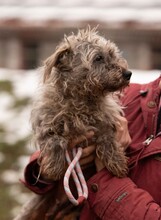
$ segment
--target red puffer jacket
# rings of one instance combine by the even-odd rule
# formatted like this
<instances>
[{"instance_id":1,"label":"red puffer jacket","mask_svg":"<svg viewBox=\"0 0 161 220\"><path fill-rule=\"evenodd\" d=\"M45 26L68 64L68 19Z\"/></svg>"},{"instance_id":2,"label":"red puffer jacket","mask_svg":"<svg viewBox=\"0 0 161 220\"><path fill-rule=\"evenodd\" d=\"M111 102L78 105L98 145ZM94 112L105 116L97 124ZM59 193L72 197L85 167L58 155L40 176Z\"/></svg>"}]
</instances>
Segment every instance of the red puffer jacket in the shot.
<instances>
[{"instance_id":1,"label":"red puffer jacket","mask_svg":"<svg viewBox=\"0 0 161 220\"><path fill-rule=\"evenodd\" d=\"M122 102L125 107L125 114L129 124L129 130L133 141L126 154L129 156L129 170L128 177L124 178L118 178L113 176L105 169L104 169L97 173L88 180L89 195L88 200L84 206L83 210L82 210L80 219L85 220L107 219L110 220L157 220L161 219L161 138L160 134L156 135L156 128L160 90L158 86L161 79L161 77L154 81L146 85L132 84L130 85L125 92ZM31 168L36 162L36 157L31 163L29 163L26 169L24 182L26 186L37 193L42 194L54 187L53 183L48 184L43 182L41 183L32 185L31 183L34 177L31 174Z\"/></svg>"}]
</instances>

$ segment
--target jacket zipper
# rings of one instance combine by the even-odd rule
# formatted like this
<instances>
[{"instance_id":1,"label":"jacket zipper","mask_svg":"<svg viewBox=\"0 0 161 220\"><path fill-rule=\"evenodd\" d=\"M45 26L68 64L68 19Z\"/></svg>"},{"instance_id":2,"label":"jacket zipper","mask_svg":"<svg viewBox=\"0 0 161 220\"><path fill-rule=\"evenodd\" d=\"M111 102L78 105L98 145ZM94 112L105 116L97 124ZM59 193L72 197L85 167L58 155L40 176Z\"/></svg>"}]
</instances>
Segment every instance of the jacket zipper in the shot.
<instances>
[{"instance_id":1,"label":"jacket zipper","mask_svg":"<svg viewBox=\"0 0 161 220\"><path fill-rule=\"evenodd\" d=\"M154 138L154 135L150 135L143 143L147 146L149 145Z\"/></svg>"},{"instance_id":2,"label":"jacket zipper","mask_svg":"<svg viewBox=\"0 0 161 220\"><path fill-rule=\"evenodd\" d=\"M152 119L151 133L151 135L143 142L147 147L149 145L154 138L153 132L154 134L154 129L155 125L154 127L155 121L155 114L153 114Z\"/></svg>"}]
</instances>

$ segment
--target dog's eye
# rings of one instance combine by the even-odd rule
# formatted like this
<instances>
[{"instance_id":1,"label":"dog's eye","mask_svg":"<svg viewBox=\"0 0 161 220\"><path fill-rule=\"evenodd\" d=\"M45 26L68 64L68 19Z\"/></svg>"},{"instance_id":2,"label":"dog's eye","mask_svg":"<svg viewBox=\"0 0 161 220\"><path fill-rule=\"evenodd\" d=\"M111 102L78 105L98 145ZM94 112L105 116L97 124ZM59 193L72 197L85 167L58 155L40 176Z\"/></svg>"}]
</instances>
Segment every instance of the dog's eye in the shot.
<instances>
[{"instance_id":1,"label":"dog's eye","mask_svg":"<svg viewBox=\"0 0 161 220\"><path fill-rule=\"evenodd\" d=\"M94 60L94 62L102 62L104 59L102 55L97 55Z\"/></svg>"}]
</instances>

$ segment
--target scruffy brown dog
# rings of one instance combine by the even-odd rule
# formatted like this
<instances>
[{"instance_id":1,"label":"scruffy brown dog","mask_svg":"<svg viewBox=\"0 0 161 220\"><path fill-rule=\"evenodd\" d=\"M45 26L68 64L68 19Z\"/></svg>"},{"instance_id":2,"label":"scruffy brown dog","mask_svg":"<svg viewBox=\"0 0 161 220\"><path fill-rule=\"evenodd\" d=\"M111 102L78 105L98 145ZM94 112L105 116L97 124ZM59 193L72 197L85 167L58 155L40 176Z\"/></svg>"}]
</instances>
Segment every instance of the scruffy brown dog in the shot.
<instances>
[{"instance_id":1,"label":"scruffy brown dog","mask_svg":"<svg viewBox=\"0 0 161 220\"><path fill-rule=\"evenodd\" d=\"M67 166L65 156L65 151L68 147L71 141L81 135L85 135L88 130L94 130L95 134L96 152L98 156L103 162L109 171L120 178L125 175L127 171L127 159L123 151L119 146L115 139L115 125L118 114L122 114L122 109L115 99L114 92L120 90L129 84L131 73L128 69L126 61L122 57L118 49L115 44L104 38L97 33L96 29L91 30L89 27L87 30L79 30L77 35L72 34L64 39L57 47L55 53L48 58L45 63L43 81L40 94L34 105L31 116L31 120L36 143L40 148L41 153L39 166L43 166L43 170L50 179L57 180L63 177ZM45 164L41 162L45 156Z\"/></svg>"}]
</instances>

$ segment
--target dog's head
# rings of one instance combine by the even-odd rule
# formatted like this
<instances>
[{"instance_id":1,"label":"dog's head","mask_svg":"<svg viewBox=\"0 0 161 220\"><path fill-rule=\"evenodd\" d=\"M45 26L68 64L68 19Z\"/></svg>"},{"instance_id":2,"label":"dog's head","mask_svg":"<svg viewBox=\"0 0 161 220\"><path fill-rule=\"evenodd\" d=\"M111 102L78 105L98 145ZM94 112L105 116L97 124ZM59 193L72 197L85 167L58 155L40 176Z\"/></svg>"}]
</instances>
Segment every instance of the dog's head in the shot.
<instances>
[{"instance_id":1,"label":"dog's head","mask_svg":"<svg viewBox=\"0 0 161 220\"><path fill-rule=\"evenodd\" d=\"M87 30L79 30L77 36L73 34L67 37L64 37L64 40L60 43L56 49L55 53L46 60L45 65L44 82L51 82L53 81L57 83L57 86L65 90L72 89L72 93L78 92L82 89L85 96L85 92L92 94L103 94L107 92L115 91L121 89L129 84L131 73L128 69L126 60L122 57L120 52L115 44L104 38L97 33L95 29L91 30L89 27Z\"/></svg>"}]
</instances>

